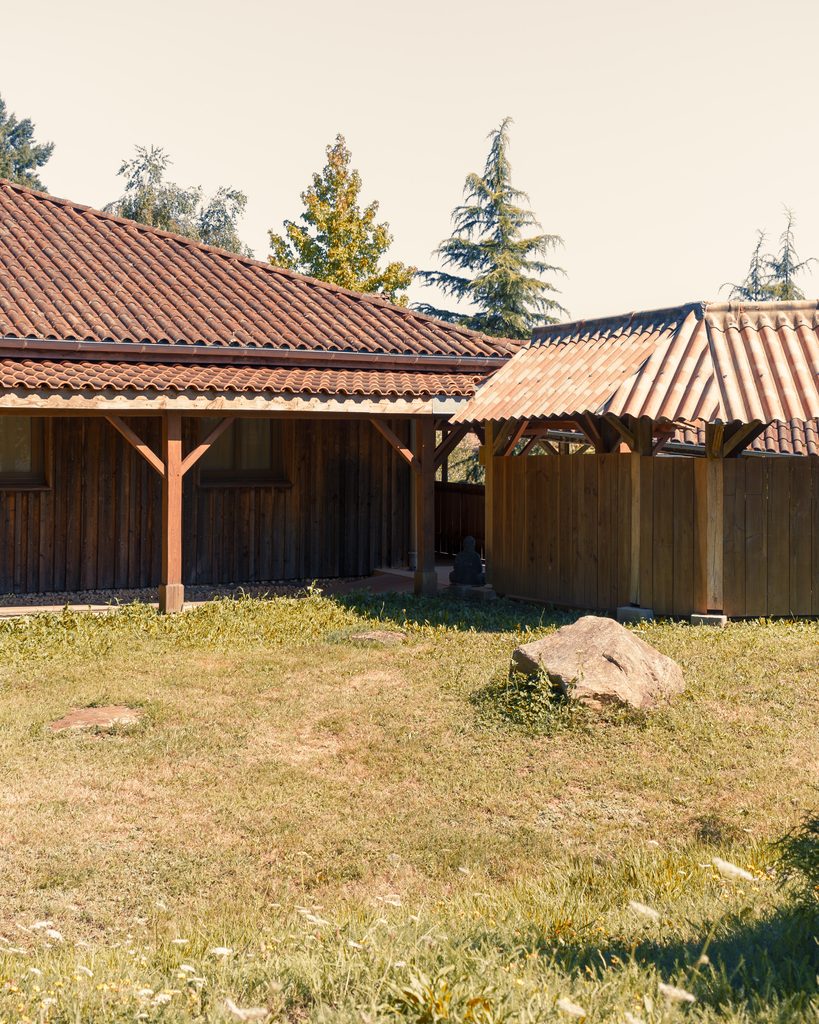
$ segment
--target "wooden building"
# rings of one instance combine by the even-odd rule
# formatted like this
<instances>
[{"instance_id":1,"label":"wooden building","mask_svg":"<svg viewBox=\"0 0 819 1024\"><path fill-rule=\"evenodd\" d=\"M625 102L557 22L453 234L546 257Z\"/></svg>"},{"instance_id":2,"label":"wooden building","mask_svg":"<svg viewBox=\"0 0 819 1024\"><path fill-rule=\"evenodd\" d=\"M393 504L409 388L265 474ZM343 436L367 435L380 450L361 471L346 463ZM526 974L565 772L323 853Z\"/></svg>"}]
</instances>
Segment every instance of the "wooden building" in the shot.
<instances>
[{"instance_id":1,"label":"wooden building","mask_svg":"<svg viewBox=\"0 0 819 1024\"><path fill-rule=\"evenodd\" d=\"M228 583L366 575L379 565L406 565L410 549L417 549L416 590L434 590L434 471L468 427L451 430L436 449L436 431L471 396L478 382L507 361L515 345L455 327L386 302L0 181L0 594L160 586L160 605L167 611L182 607L185 583Z\"/></svg>"},{"instance_id":2,"label":"wooden building","mask_svg":"<svg viewBox=\"0 0 819 1024\"><path fill-rule=\"evenodd\" d=\"M625 606L676 616L715 613L736 617L819 615L819 302L692 305L544 328L453 417L453 423L481 423L485 428L487 570L497 592L570 607L609 611Z\"/></svg>"}]
</instances>

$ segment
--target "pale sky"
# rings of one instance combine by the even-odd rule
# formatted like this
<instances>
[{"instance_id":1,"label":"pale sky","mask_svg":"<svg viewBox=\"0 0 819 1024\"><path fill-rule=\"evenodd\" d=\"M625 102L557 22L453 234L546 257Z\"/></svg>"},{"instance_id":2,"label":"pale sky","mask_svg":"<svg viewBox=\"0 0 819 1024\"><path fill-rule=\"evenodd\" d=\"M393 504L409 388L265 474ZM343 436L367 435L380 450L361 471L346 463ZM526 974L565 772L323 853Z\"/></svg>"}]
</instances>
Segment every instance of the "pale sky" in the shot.
<instances>
[{"instance_id":1,"label":"pale sky","mask_svg":"<svg viewBox=\"0 0 819 1024\"><path fill-rule=\"evenodd\" d=\"M489 130L507 114L515 118L511 154L516 185L527 190L544 229L564 236L562 302L576 318L727 297L720 284L743 278L758 227L767 229L773 244L782 228L782 203L795 209L799 254L819 256L819 75L813 55L819 28L817 0L653 0L562 2L451 0L306 2L185 0L41 0L35 5L0 0L3 40L0 91L12 111L35 120L38 139L56 142L54 157L41 173L50 193L100 207L122 191L115 170L136 144L163 146L173 157L172 177L182 185L236 186L250 197L242 234L260 259L268 254L267 230L300 213L299 194L324 162L324 148L339 130L345 134L364 182L364 199L377 198L396 238L390 255L419 266L432 266L430 251L449 231L450 210L459 202L466 172L483 169ZM819 296L819 267L802 282L808 296ZM411 297L435 301L435 292L414 286Z\"/></svg>"}]
</instances>

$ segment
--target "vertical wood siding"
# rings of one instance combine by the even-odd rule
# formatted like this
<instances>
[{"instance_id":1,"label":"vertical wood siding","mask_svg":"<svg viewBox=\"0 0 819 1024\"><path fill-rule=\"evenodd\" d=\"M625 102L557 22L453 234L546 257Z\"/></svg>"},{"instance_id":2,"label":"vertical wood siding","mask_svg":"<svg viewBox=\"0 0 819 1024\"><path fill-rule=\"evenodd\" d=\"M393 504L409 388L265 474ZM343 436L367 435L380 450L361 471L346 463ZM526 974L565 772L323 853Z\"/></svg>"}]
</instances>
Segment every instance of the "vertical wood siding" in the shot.
<instances>
[{"instance_id":1,"label":"vertical wood siding","mask_svg":"<svg viewBox=\"0 0 819 1024\"><path fill-rule=\"evenodd\" d=\"M494 459L493 504L490 577L498 592L565 606L606 612L629 602L633 457L613 455L511 457ZM721 461L723 500L721 531L724 612L731 617L819 615L819 459L799 457L747 458ZM670 456L640 459L639 602L660 615L687 616L694 611L706 611L707 460Z\"/></svg>"},{"instance_id":2,"label":"vertical wood siding","mask_svg":"<svg viewBox=\"0 0 819 1024\"><path fill-rule=\"evenodd\" d=\"M407 562L410 497L409 471L367 421L287 420L285 438L290 488L257 487L200 488L195 467L185 478L183 502L183 555L185 583L240 583L366 575L379 565L401 565ZM52 421L53 446L50 489L41 491L0 491L0 593L14 593L152 587L159 583L161 544L161 483L158 476L105 420L98 418L57 418ZM146 417L127 421L158 452L159 421ZM193 423L186 419L186 450L193 446ZM395 421L391 427L404 438L408 428Z\"/></svg>"},{"instance_id":3,"label":"vertical wood siding","mask_svg":"<svg viewBox=\"0 0 819 1024\"><path fill-rule=\"evenodd\" d=\"M485 490L484 485L460 482L443 483L438 481L435 486L435 542L436 552L453 555L461 551L465 537L471 536L475 539L477 550L483 555L485 544L484 534L485 528Z\"/></svg>"}]
</instances>

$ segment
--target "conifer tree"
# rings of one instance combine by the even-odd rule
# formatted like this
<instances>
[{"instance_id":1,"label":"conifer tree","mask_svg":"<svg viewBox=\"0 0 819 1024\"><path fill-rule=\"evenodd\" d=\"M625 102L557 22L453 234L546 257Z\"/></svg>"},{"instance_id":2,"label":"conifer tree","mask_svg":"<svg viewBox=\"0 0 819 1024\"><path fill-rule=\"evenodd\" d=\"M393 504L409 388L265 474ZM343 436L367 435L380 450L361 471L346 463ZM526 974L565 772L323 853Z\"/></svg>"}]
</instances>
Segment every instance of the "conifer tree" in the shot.
<instances>
[{"instance_id":1,"label":"conifer tree","mask_svg":"<svg viewBox=\"0 0 819 1024\"><path fill-rule=\"evenodd\" d=\"M439 287L445 295L468 304L470 312L451 311L425 303L415 306L422 312L493 335L515 338L528 338L535 327L556 321L566 311L554 297L558 289L542 275L566 272L545 259L563 241L558 235L539 233L526 235L527 230L541 228L530 208L528 194L512 186L509 154L509 133L512 120L507 117L489 136L491 144L483 175L472 173L467 176L464 188L465 202L452 212L453 235L441 243L434 252L445 267L452 267L460 273L437 270L420 271L417 276L427 284Z\"/></svg>"},{"instance_id":2,"label":"conifer tree","mask_svg":"<svg viewBox=\"0 0 819 1024\"><path fill-rule=\"evenodd\" d=\"M326 147L327 163L321 172L313 174L312 184L300 195L305 208L298 222L285 220L283 234L269 232L272 253L269 258L271 264L283 267L354 290L377 293L401 305L406 305L405 291L411 282L416 269L396 261L381 265L381 260L393 242L388 223L376 221L380 203L373 201L362 210L359 201L362 184L359 172L351 167L351 155L343 135L338 134L334 142Z\"/></svg>"},{"instance_id":3,"label":"conifer tree","mask_svg":"<svg viewBox=\"0 0 819 1024\"><path fill-rule=\"evenodd\" d=\"M35 143L34 138L35 126L29 118L19 120L13 113L9 113L5 102L0 95L0 176L18 184L45 192L45 187L37 172L51 157L54 147L53 143Z\"/></svg>"},{"instance_id":4,"label":"conifer tree","mask_svg":"<svg viewBox=\"0 0 819 1024\"><path fill-rule=\"evenodd\" d=\"M727 283L721 287L730 287L729 299L752 302L767 301L798 301L804 299L804 293L797 283L797 279L816 260L813 256L801 261L795 247L794 226L796 221L792 210L786 207L784 211L786 224L779 240L779 249L775 254L762 251L767 237L761 229L757 231L757 243L753 251L745 279L739 284Z\"/></svg>"},{"instance_id":5,"label":"conifer tree","mask_svg":"<svg viewBox=\"0 0 819 1024\"><path fill-rule=\"evenodd\" d=\"M204 200L201 186L184 188L166 179L166 173L171 162L170 158L161 147L136 147L136 157L122 162L118 174L126 179L124 194L104 208L108 212L246 256L253 256L252 252L239 238L237 224L246 207L247 199L243 192L227 187L220 187L212 198Z\"/></svg>"}]
</instances>

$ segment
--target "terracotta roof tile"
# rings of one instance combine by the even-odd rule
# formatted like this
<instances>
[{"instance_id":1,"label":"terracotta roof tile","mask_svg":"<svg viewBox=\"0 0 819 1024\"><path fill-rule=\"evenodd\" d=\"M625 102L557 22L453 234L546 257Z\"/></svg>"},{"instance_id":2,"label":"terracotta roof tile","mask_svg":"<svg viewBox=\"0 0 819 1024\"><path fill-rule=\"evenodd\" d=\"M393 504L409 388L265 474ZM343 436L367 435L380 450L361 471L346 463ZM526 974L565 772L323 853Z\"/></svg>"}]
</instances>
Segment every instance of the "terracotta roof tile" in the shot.
<instances>
[{"instance_id":1,"label":"terracotta roof tile","mask_svg":"<svg viewBox=\"0 0 819 1024\"><path fill-rule=\"evenodd\" d=\"M435 396L459 397L472 395L479 376L453 373L393 372L277 367L262 367L128 363L16 359L0 359L0 388L68 392L132 391L267 394L348 395L384 397Z\"/></svg>"},{"instance_id":2,"label":"terracotta roof tile","mask_svg":"<svg viewBox=\"0 0 819 1024\"><path fill-rule=\"evenodd\" d=\"M807 424L819 417L819 302L723 304L692 303L682 307L541 328L530 343L478 389L475 398L454 418L465 421L540 417L569 418L577 414L611 412L620 416L647 417L670 422L751 421Z\"/></svg>"},{"instance_id":3,"label":"terracotta roof tile","mask_svg":"<svg viewBox=\"0 0 819 1024\"><path fill-rule=\"evenodd\" d=\"M508 356L518 349L518 343L479 334L394 305L377 296L355 292L201 244L0 180L0 335L25 338L260 347L327 352L363 352L419 355Z\"/></svg>"}]
</instances>

